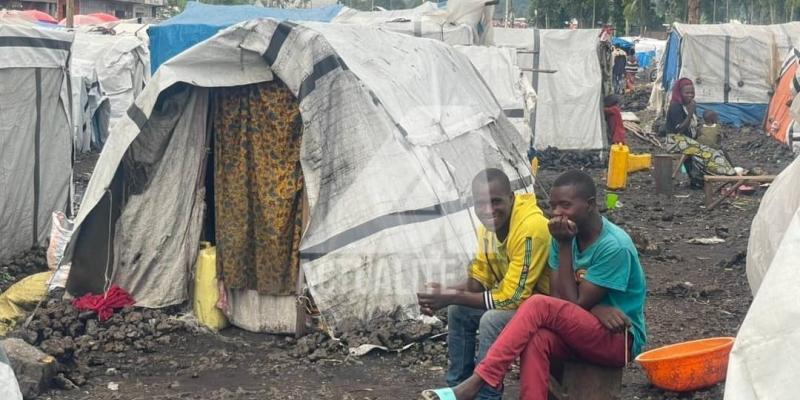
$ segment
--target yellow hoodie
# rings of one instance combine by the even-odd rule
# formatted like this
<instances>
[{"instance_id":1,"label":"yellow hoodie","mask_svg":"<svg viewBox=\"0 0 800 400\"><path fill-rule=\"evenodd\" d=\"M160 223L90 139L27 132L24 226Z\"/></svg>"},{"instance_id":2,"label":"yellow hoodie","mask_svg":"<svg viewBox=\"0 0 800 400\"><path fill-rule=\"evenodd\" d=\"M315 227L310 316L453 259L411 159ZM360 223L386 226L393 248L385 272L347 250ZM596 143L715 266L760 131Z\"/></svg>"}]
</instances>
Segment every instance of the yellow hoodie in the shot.
<instances>
[{"instance_id":1,"label":"yellow hoodie","mask_svg":"<svg viewBox=\"0 0 800 400\"><path fill-rule=\"evenodd\" d=\"M521 303L533 294L549 294L549 271L546 264L548 258L551 238L547 225L548 221L538 206L534 194L517 194L515 198L510 221L509 233L504 242L500 242L494 232L487 230L482 224L478 230L478 247L476 255L469 269L469 276L480 282L487 290L484 295L485 309L497 309L512 310L518 308Z\"/></svg>"}]
</instances>

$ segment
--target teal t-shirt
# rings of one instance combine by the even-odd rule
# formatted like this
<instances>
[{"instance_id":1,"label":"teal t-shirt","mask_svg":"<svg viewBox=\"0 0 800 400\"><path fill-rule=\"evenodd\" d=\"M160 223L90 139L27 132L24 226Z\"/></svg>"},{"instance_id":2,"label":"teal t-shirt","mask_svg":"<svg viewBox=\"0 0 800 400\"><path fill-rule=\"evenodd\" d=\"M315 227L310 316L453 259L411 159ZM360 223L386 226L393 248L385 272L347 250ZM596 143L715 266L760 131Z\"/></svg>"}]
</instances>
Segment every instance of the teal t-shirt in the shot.
<instances>
[{"instance_id":1,"label":"teal t-shirt","mask_svg":"<svg viewBox=\"0 0 800 400\"><path fill-rule=\"evenodd\" d=\"M600 302L621 310L631 321L634 340L632 352L634 357L639 354L646 342L646 325L644 315L644 307L646 292L646 283L644 273L634 244L626 232L603 217L603 225L600 237L583 252L579 252L576 240L572 240L573 267L576 277L580 281L584 279L596 285L608 289L606 297ZM551 242L551 249L549 257L549 265L551 269L558 270L558 243L554 238Z\"/></svg>"}]
</instances>

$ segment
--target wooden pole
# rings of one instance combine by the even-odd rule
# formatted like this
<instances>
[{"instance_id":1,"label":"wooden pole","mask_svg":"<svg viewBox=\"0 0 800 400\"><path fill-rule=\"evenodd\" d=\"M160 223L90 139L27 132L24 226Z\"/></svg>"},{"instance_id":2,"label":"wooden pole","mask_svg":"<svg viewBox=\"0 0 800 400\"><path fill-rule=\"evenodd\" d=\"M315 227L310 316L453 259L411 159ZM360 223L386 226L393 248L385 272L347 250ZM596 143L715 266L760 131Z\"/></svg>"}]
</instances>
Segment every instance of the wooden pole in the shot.
<instances>
[{"instance_id":1,"label":"wooden pole","mask_svg":"<svg viewBox=\"0 0 800 400\"><path fill-rule=\"evenodd\" d=\"M69 28L73 28L74 26L74 16L75 0L67 0L66 3L66 27Z\"/></svg>"}]
</instances>

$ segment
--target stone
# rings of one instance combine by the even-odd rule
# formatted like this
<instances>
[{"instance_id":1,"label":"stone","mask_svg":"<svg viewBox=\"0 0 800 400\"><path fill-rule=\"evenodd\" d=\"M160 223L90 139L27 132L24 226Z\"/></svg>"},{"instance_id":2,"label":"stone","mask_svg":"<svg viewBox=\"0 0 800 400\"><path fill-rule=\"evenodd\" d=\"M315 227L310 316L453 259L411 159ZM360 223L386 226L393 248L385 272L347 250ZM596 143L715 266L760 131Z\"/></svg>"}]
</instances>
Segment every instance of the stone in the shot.
<instances>
[{"instance_id":1,"label":"stone","mask_svg":"<svg viewBox=\"0 0 800 400\"><path fill-rule=\"evenodd\" d=\"M58 364L54 357L48 355L27 343L23 339L11 338L0 341L6 352L17 379L24 398L34 398L46 390L51 384L58 368Z\"/></svg>"},{"instance_id":2,"label":"stone","mask_svg":"<svg viewBox=\"0 0 800 400\"><path fill-rule=\"evenodd\" d=\"M63 390L71 390L78 389L78 385L77 385L69 379L60 373L52 379L55 386Z\"/></svg>"},{"instance_id":3,"label":"stone","mask_svg":"<svg viewBox=\"0 0 800 400\"><path fill-rule=\"evenodd\" d=\"M65 348L65 344L62 339L58 338L51 338L42 342L39 347L44 352L55 357L59 357L64 355L66 351Z\"/></svg>"}]
</instances>

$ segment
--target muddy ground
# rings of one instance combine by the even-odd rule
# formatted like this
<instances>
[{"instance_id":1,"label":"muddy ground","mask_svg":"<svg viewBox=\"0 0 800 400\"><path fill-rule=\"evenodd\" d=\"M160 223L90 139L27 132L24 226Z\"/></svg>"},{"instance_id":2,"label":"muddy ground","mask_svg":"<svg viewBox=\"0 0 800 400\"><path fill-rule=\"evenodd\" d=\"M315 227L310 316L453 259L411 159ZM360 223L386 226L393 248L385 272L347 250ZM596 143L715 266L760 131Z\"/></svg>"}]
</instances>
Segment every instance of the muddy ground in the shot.
<instances>
[{"instance_id":1,"label":"muddy ground","mask_svg":"<svg viewBox=\"0 0 800 400\"><path fill-rule=\"evenodd\" d=\"M171 321L158 330L159 322L177 320L164 314L147 315L153 326L141 323L139 310L127 310L114 322L88 322L94 317L63 312L72 316L69 324L80 337L80 320L85 331L90 328L96 345L87 339L58 356L67 364L78 364L80 387L69 390L55 389L39 398L58 399L414 399L421 390L443 385L446 362L445 336L424 340L400 354L377 351L362 357L346 356L346 350L318 333L298 341L288 337L254 334L230 328L217 335ZM750 223L765 189L760 187L754 195L736 197L709 211L704 208L702 191L690 190L685 175L679 178L672 197L656 196L649 171L631 174L627 189L620 193L621 208L603 213L630 233L639 247L648 282L646 317L649 329L649 348L703 337L735 336L752 299L745 275L745 257ZM761 134L760 128L728 129L723 147L736 166L762 168L768 173L778 173L792 160L789 152ZM668 393L650 386L640 368L633 363L625 369L623 399L722 399L723 385L688 394ZM543 162L538 178L546 189L565 167L583 167L603 184L606 171L590 157L576 155ZM350 339L353 343L367 339L395 343L399 340L425 338L442 331L442 327L401 337L395 324L380 322L373 333L356 333ZM625 104L647 122L652 118L642 103L647 101L644 88ZM714 237L726 239L724 243L706 246L686 243L688 239ZM518 397L518 383L513 372L507 380L507 398ZM628 137L634 152L658 152L651 146ZM41 333L17 332L42 346ZM119 345L106 346L112 339Z\"/></svg>"}]
</instances>

